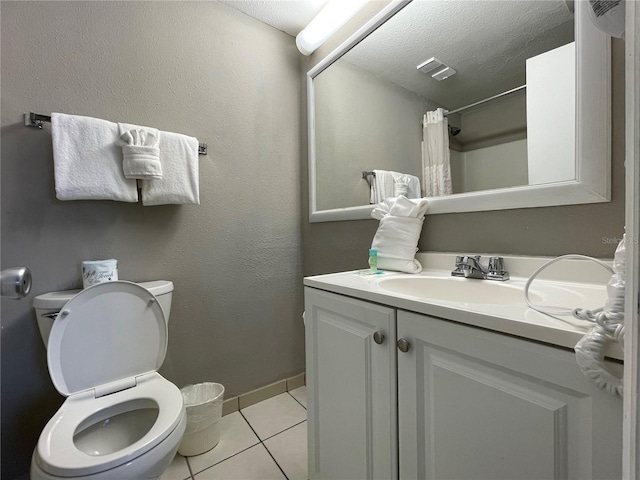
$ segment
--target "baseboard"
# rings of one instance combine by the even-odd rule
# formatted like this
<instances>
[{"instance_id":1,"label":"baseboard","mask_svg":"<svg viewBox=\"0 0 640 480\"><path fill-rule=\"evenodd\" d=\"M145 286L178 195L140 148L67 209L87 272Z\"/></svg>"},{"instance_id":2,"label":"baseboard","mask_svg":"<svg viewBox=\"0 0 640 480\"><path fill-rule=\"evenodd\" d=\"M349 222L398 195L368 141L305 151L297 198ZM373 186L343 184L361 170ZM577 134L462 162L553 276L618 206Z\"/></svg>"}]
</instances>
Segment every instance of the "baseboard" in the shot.
<instances>
[{"instance_id":1,"label":"baseboard","mask_svg":"<svg viewBox=\"0 0 640 480\"><path fill-rule=\"evenodd\" d=\"M223 402L222 415L227 415L254 404L275 396L300 387L305 385L305 372L270 384L246 393L228 399Z\"/></svg>"}]
</instances>

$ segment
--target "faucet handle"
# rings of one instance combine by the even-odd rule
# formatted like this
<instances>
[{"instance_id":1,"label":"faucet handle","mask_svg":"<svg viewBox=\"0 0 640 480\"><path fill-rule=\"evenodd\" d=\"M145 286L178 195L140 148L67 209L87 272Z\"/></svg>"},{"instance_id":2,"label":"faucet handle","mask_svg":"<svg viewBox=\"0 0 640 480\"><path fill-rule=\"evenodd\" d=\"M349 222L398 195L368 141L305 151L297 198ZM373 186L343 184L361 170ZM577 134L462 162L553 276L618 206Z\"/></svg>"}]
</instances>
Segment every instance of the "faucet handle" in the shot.
<instances>
[{"instance_id":1,"label":"faucet handle","mask_svg":"<svg viewBox=\"0 0 640 480\"><path fill-rule=\"evenodd\" d=\"M506 271L503 257L490 257L488 271L486 279L493 280L504 281L509 279L509 273Z\"/></svg>"},{"instance_id":2,"label":"faucet handle","mask_svg":"<svg viewBox=\"0 0 640 480\"><path fill-rule=\"evenodd\" d=\"M489 272L494 272L498 273L503 272L505 271L504 258L502 257L490 257L489 262L488 268Z\"/></svg>"}]
</instances>

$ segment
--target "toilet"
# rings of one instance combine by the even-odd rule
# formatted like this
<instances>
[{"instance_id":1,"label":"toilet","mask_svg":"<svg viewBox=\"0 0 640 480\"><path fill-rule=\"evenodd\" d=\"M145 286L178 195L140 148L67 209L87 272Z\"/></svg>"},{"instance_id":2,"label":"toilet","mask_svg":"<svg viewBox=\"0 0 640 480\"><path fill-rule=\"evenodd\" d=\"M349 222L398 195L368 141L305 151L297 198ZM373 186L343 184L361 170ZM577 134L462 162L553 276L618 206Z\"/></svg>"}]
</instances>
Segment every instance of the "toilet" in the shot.
<instances>
[{"instance_id":1,"label":"toilet","mask_svg":"<svg viewBox=\"0 0 640 480\"><path fill-rule=\"evenodd\" d=\"M34 305L41 334L47 348L47 359L50 375L56 389L67 398L42 431L31 461L31 480L76 479L108 480L123 479L158 479L171 462L181 441L186 425L186 415L181 391L157 372L164 360L167 347L167 327L173 288L172 281L158 281L139 283L115 281L100 284L81 290L48 293L34 298Z\"/></svg>"}]
</instances>

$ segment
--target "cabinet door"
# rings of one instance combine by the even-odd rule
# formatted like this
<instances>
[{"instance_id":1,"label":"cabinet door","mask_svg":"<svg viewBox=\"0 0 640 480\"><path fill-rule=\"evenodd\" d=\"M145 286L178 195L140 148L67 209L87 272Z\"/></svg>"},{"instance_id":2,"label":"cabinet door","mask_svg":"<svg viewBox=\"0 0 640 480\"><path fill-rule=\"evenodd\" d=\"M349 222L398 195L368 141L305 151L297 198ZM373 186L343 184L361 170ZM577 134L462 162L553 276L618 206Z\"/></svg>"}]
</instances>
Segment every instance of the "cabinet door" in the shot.
<instances>
[{"instance_id":1,"label":"cabinet door","mask_svg":"<svg viewBox=\"0 0 640 480\"><path fill-rule=\"evenodd\" d=\"M395 310L306 287L305 292L306 330L306 353L308 401L309 479L397 479L397 429L395 325ZM385 337L374 336L377 332Z\"/></svg>"},{"instance_id":2,"label":"cabinet door","mask_svg":"<svg viewBox=\"0 0 640 480\"><path fill-rule=\"evenodd\" d=\"M622 401L601 391L584 377L576 364L573 352L416 314L398 311L398 337L409 341L409 352L398 354L399 450L401 479L511 480L526 479L617 479L621 477Z\"/></svg>"}]
</instances>

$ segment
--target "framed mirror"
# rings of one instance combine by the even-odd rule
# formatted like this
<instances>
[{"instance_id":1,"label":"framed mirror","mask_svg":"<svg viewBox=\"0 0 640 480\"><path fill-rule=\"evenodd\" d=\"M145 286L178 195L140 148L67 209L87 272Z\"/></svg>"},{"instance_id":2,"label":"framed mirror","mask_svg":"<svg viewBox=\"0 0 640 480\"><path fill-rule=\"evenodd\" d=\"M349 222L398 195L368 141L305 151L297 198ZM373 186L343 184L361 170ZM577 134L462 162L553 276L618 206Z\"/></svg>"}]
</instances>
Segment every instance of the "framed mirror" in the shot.
<instances>
[{"instance_id":1,"label":"framed mirror","mask_svg":"<svg viewBox=\"0 0 640 480\"><path fill-rule=\"evenodd\" d=\"M587 1L556 0L513 2L442 0L405 0L393 2L307 73L308 107L310 222L366 219L381 196L369 186L375 184L374 171L397 172L420 181L420 195L429 198L429 214L465 212L605 202L610 201L610 38L590 23ZM451 186L444 193L433 187L425 151L433 138L427 135L425 125L436 111L445 119L448 166Z\"/></svg>"}]
</instances>

